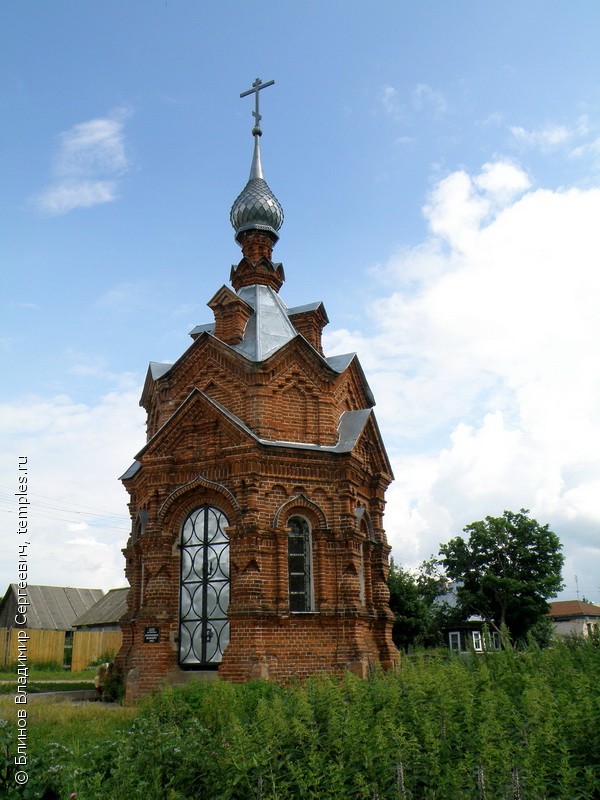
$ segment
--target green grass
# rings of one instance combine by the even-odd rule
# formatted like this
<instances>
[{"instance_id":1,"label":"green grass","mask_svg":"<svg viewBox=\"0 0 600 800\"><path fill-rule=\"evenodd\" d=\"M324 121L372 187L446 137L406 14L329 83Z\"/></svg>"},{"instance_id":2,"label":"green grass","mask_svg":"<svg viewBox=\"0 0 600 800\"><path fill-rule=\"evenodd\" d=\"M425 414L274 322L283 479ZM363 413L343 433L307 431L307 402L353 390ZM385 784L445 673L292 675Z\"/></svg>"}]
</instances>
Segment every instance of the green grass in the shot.
<instances>
[{"instance_id":1,"label":"green grass","mask_svg":"<svg viewBox=\"0 0 600 800\"><path fill-rule=\"evenodd\" d=\"M47 692L70 691L95 689L94 684L92 679L84 681L41 681L29 682L27 685L27 693L33 693ZM16 683L11 682L0 684L0 695L10 695L15 693L17 685Z\"/></svg>"},{"instance_id":2,"label":"green grass","mask_svg":"<svg viewBox=\"0 0 600 800\"><path fill-rule=\"evenodd\" d=\"M122 797L131 800L446 800L515 800L600 800L600 640L560 645L551 650L511 651L440 659L418 654L402 659L399 670L360 680L349 674L339 679L323 676L289 686L259 681L236 685L220 681L170 688L138 708L110 707L104 704L48 706L44 703L29 705L32 761L28 797L66 797L77 791L77 800L103 800ZM0 716L15 719L14 706L0 699Z\"/></svg>"},{"instance_id":3,"label":"green grass","mask_svg":"<svg viewBox=\"0 0 600 800\"><path fill-rule=\"evenodd\" d=\"M28 693L83 690L94 689L94 679L97 669L93 668L76 672L67 671L55 666L51 668L39 665L29 670L27 676L27 689ZM7 695L14 695L17 687L17 677L16 670L6 669L0 673L0 696Z\"/></svg>"},{"instance_id":4,"label":"green grass","mask_svg":"<svg viewBox=\"0 0 600 800\"><path fill-rule=\"evenodd\" d=\"M139 713L139 707L125 707L100 703L89 703L77 705L66 702L49 702L42 700L27 704L28 732L28 741L32 756L53 741L70 748L81 745L87 747L95 745L114 735L118 731L126 727ZM12 698L0 697L0 717L12 721L16 718L16 707Z\"/></svg>"},{"instance_id":5,"label":"green grass","mask_svg":"<svg viewBox=\"0 0 600 800\"><path fill-rule=\"evenodd\" d=\"M74 672L60 668L53 667L52 669L43 668L38 665L29 669L28 674L28 681L48 681L57 680L64 681L71 680L82 681L89 680L93 682L93 680L97 672L96 666L85 670ZM15 668L4 668L0 673L0 682L5 681L15 681L17 673Z\"/></svg>"}]
</instances>

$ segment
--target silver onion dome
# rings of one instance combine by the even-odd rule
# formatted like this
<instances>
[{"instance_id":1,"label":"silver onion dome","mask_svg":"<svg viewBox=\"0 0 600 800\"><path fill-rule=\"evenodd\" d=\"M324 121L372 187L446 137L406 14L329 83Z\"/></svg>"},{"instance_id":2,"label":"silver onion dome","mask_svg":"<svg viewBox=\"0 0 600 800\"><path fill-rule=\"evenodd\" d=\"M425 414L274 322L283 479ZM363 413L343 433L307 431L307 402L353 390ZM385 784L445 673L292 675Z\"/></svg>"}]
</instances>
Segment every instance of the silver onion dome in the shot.
<instances>
[{"instance_id":1,"label":"silver onion dome","mask_svg":"<svg viewBox=\"0 0 600 800\"><path fill-rule=\"evenodd\" d=\"M253 159L248 182L233 204L230 213L230 220L235 232L235 237L237 241L240 234L249 230L262 230L273 234L278 239L278 232L283 223L284 216L282 207L264 179L261 162L260 153L259 137L262 133L257 125L252 132L255 139Z\"/></svg>"}]
</instances>

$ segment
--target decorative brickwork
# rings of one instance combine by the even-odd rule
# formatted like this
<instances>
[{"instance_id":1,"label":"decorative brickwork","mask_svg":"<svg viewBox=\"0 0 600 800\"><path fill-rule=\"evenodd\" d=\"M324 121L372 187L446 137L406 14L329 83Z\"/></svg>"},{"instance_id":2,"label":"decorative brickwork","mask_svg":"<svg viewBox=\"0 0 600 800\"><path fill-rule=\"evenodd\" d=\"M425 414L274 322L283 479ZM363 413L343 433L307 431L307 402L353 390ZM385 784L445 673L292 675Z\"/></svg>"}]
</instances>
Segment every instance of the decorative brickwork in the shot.
<instances>
[{"instance_id":1,"label":"decorative brickwork","mask_svg":"<svg viewBox=\"0 0 600 800\"><path fill-rule=\"evenodd\" d=\"M253 261L246 256L240 261L238 265L231 268L230 277L231 282L236 291L247 286L262 285L269 286L278 292L282 285L285 278L282 265L279 263L273 263L268 257L262 256Z\"/></svg>"},{"instance_id":2,"label":"decorative brickwork","mask_svg":"<svg viewBox=\"0 0 600 800\"><path fill-rule=\"evenodd\" d=\"M215 318L214 336L227 344L236 344L242 341L245 328L249 318L253 312L252 308L224 285L207 304L213 311Z\"/></svg>"},{"instance_id":3,"label":"decorative brickwork","mask_svg":"<svg viewBox=\"0 0 600 800\"><path fill-rule=\"evenodd\" d=\"M130 701L168 681L182 681L191 673L217 674L232 681L265 678L285 681L319 672L341 674L347 669L363 677L376 663L389 669L398 655L391 638L392 617L386 583L389 551L383 527L384 493L393 476L372 409L374 400L356 355L324 358L320 334L328 320L322 302L287 310L277 294L284 280L283 267L270 261L276 234L263 230L259 218L255 228L235 233L244 255L230 275L234 291L223 285L209 301L216 323L195 329L191 346L174 364L151 364L140 402L147 411L147 442L122 480L129 493L132 533L124 552L130 589L128 611L122 620L123 644L118 659L126 673L127 696ZM260 183L252 186L252 213L261 208ZM246 206L243 192L237 202L235 219Z\"/></svg>"},{"instance_id":4,"label":"decorative brickwork","mask_svg":"<svg viewBox=\"0 0 600 800\"><path fill-rule=\"evenodd\" d=\"M314 349L323 355L322 342L322 331L328 321L323 305L319 304L318 308L289 314L289 319L297 330L302 335L307 339Z\"/></svg>"},{"instance_id":5,"label":"decorative brickwork","mask_svg":"<svg viewBox=\"0 0 600 800\"><path fill-rule=\"evenodd\" d=\"M261 676L284 680L322 670L339 673L348 668L360 675L377 662L388 668L395 659L386 582L389 549L382 526L384 493L392 474L372 411L364 410L364 424L351 431L353 439L340 444L338 427L343 413L360 411L370 391L360 384L360 373L353 358L342 375L336 373L314 352L307 366L307 341L299 336L264 363L252 365L208 334L201 335L178 362L147 391L147 408L158 409L157 423L148 429L149 441L138 455L139 466L123 481L130 492L133 534L125 551L127 577L132 587L129 612L123 622L124 642L120 658L132 676L127 695L132 698L157 687L163 681L183 678L178 666L180 545L182 523L192 510L207 504L221 510L229 521L231 577L229 613L230 639L218 671L223 677L239 681ZM288 520L296 514L307 520L311 529L312 610L302 613L290 612L288 590ZM144 642L144 630L160 628L160 642Z\"/></svg>"}]
</instances>

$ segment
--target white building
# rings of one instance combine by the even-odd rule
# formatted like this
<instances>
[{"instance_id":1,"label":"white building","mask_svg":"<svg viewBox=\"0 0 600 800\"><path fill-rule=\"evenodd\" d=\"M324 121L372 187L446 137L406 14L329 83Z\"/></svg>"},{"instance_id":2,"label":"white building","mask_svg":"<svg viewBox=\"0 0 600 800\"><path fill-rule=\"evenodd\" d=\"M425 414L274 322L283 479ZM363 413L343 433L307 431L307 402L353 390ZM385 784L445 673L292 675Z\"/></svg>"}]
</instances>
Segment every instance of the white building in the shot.
<instances>
[{"instance_id":1,"label":"white building","mask_svg":"<svg viewBox=\"0 0 600 800\"><path fill-rule=\"evenodd\" d=\"M594 630L600 629L600 605L577 600L551 602L548 616L552 622L555 630L560 635L574 635L587 636Z\"/></svg>"}]
</instances>

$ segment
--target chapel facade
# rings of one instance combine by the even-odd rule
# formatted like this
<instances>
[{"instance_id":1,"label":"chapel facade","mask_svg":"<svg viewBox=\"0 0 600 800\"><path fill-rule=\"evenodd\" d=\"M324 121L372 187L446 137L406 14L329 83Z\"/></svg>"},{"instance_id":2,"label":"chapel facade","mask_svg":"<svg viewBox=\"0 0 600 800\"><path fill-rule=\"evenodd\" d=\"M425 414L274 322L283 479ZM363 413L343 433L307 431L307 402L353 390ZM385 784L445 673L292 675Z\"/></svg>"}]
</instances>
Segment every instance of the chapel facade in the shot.
<instances>
[{"instance_id":1,"label":"chapel facade","mask_svg":"<svg viewBox=\"0 0 600 800\"><path fill-rule=\"evenodd\" d=\"M389 548L383 527L384 495L393 475L373 411L374 399L356 354L325 356L320 338L328 319L322 302L288 308L279 294L285 279L283 265L272 261L284 211L264 179L260 149L259 90L268 85L257 79L249 93L255 93L254 150L249 180L231 208L230 219L243 257L230 271L230 286L222 285L207 302L215 321L191 330L192 344L175 363L150 363L140 403L147 411L147 441L122 479L130 495L132 533L124 552L130 587L128 610L122 619L123 643L117 659L125 674L127 698L133 700L167 681L179 682L189 673L214 671L233 682L262 677L283 681L322 672L338 674L349 670L362 677L376 664L388 669L396 659L387 581Z\"/></svg>"}]
</instances>

